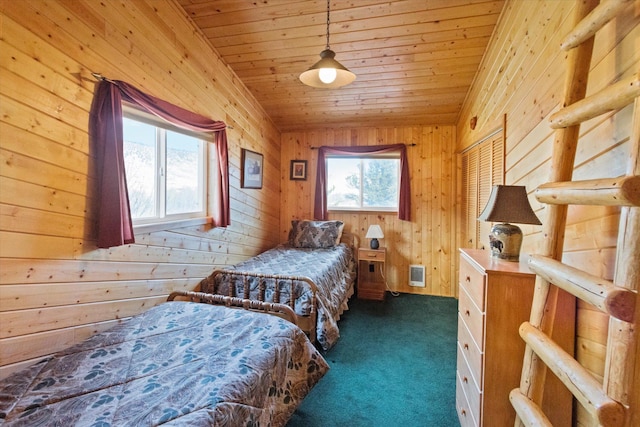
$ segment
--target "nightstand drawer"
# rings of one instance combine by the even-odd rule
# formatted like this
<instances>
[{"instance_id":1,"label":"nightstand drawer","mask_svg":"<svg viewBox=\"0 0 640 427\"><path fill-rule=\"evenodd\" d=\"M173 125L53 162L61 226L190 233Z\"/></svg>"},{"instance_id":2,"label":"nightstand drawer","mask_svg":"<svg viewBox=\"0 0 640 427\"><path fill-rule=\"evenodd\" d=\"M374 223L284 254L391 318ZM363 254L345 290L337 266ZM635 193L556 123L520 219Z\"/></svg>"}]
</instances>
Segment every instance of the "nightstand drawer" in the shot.
<instances>
[{"instance_id":1,"label":"nightstand drawer","mask_svg":"<svg viewBox=\"0 0 640 427\"><path fill-rule=\"evenodd\" d=\"M459 278L460 286L465 288L471 298L480 310L480 311L485 312L485 283L486 275L475 269L470 263L463 259L460 261L460 276Z\"/></svg>"},{"instance_id":2,"label":"nightstand drawer","mask_svg":"<svg viewBox=\"0 0 640 427\"><path fill-rule=\"evenodd\" d=\"M465 287L461 287L459 294L459 312L466 325L474 339L480 348L484 348L484 322L485 318L483 313L479 309L472 300Z\"/></svg>"},{"instance_id":3,"label":"nightstand drawer","mask_svg":"<svg viewBox=\"0 0 640 427\"><path fill-rule=\"evenodd\" d=\"M385 262L385 250L375 250L359 249L358 257L359 261L374 261Z\"/></svg>"},{"instance_id":4,"label":"nightstand drawer","mask_svg":"<svg viewBox=\"0 0 640 427\"><path fill-rule=\"evenodd\" d=\"M458 324L458 345L468 363L471 374L473 376L476 383L482 390L482 384L483 374L482 369L483 353L475 342L465 324L463 319L459 315Z\"/></svg>"}]
</instances>

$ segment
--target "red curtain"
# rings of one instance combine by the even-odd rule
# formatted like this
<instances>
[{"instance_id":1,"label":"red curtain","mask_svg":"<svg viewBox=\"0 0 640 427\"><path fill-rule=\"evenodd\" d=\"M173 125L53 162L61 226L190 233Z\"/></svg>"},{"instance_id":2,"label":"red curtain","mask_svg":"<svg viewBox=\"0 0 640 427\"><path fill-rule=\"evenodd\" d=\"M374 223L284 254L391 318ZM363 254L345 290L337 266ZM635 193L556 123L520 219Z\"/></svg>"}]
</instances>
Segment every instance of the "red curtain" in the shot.
<instances>
[{"instance_id":1,"label":"red curtain","mask_svg":"<svg viewBox=\"0 0 640 427\"><path fill-rule=\"evenodd\" d=\"M408 161L406 149L406 145L402 144L395 144L393 145L369 146L353 146L331 147L324 146L319 148L317 171L314 213L314 217L319 220L324 220L328 219L327 201L326 193L327 189L325 155L337 155L358 156L362 154L382 154L396 152L400 153L401 172L399 202L398 218L402 220L410 221L410 189Z\"/></svg>"},{"instance_id":2,"label":"red curtain","mask_svg":"<svg viewBox=\"0 0 640 427\"><path fill-rule=\"evenodd\" d=\"M216 211L212 213L214 225L224 227L230 224L228 161L226 126L223 121L215 121L144 93L125 82L102 79L97 85L90 112L89 133L92 146L96 153L97 163L97 177L99 181L98 208L98 228L97 233L98 247L103 248L117 246L134 242L134 236L125 173L123 147L122 100L130 102L176 126L193 131L214 132L218 163L217 174L218 188L214 189Z\"/></svg>"}]
</instances>

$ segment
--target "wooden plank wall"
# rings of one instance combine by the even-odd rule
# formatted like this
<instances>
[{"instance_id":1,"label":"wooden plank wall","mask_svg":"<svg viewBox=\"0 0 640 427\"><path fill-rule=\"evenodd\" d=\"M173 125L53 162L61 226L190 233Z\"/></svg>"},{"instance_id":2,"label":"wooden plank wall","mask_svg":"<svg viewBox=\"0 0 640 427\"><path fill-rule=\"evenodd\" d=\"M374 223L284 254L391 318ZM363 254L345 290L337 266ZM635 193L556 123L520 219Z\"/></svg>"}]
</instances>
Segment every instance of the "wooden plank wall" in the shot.
<instances>
[{"instance_id":1,"label":"wooden plank wall","mask_svg":"<svg viewBox=\"0 0 640 427\"><path fill-rule=\"evenodd\" d=\"M20 367L162 301L172 289L191 289L215 267L235 263L279 243L280 135L265 113L173 1L136 0L99 2L94 0L32 1L1 0L0 27L0 376L4 376ZM228 133L229 143L232 225L226 229L196 226L137 235L135 244L109 249L96 249L93 230L96 214L94 186L96 178L90 167L92 156L87 137L88 118L95 82L90 73L99 72L110 78L124 80L156 96L233 126ZM240 147L262 152L265 158L263 190L239 189Z\"/></svg>"},{"instance_id":2,"label":"wooden plank wall","mask_svg":"<svg viewBox=\"0 0 640 427\"><path fill-rule=\"evenodd\" d=\"M506 184L525 185L530 192L548 178L553 133L547 124L549 115L558 109L564 85L564 61L567 55L559 50L560 41L573 25L574 1L541 0L537 1L510 1L506 5L458 123L458 147L460 151L499 125L506 113ZM612 278L619 214L619 209L610 207L570 207L564 257L567 263L604 277ZM618 176L624 174L631 130L631 107L594 119L582 125L580 142L575 164L574 179ZM596 38L588 93L592 93L618 78L632 74L640 68L640 2L634 1L622 17L611 22ZM607 318L585 305L579 305L578 310L576 353L578 360L599 377L603 375L606 344ZM542 242L541 226L524 226L523 252L535 252ZM596 425L580 408L578 415L578 425ZM543 223L546 215L542 205L530 198ZM469 128L469 121L473 116L478 116L478 125L474 131Z\"/></svg>"},{"instance_id":3,"label":"wooden plank wall","mask_svg":"<svg viewBox=\"0 0 640 427\"><path fill-rule=\"evenodd\" d=\"M367 213L330 213L330 218L344 221L346 230L359 236L362 247L369 244L365 236L370 224L380 224L385 236L380 245L387 248L386 273L389 289L400 292L446 296L457 296L457 280L455 276L457 253L455 226L455 208L457 203L455 144L455 126L424 126L416 127L323 129L283 133L281 144L282 183L281 240L286 240L291 220L312 218L317 164L317 151L311 147L329 146L385 145L398 143L417 144L407 149L411 179L411 221L399 221L396 214L375 212ZM289 181L289 165L291 160L308 160L308 176L306 181ZM409 287L408 271L411 264L425 264L426 287Z\"/></svg>"}]
</instances>

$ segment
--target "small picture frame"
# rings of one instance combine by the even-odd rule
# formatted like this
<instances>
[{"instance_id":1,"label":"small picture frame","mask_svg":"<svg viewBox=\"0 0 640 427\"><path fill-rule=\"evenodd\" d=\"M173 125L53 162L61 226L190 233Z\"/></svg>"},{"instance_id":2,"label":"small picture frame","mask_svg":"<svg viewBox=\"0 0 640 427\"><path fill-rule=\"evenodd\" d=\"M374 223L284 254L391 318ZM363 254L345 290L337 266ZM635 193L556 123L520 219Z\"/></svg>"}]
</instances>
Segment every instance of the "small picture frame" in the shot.
<instances>
[{"instance_id":1,"label":"small picture frame","mask_svg":"<svg viewBox=\"0 0 640 427\"><path fill-rule=\"evenodd\" d=\"M307 160L292 160L290 164L290 180L307 180Z\"/></svg>"},{"instance_id":2,"label":"small picture frame","mask_svg":"<svg viewBox=\"0 0 640 427\"><path fill-rule=\"evenodd\" d=\"M242 149L241 154L241 188L257 189L261 189L263 184L263 155L246 149Z\"/></svg>"}]
</instances>

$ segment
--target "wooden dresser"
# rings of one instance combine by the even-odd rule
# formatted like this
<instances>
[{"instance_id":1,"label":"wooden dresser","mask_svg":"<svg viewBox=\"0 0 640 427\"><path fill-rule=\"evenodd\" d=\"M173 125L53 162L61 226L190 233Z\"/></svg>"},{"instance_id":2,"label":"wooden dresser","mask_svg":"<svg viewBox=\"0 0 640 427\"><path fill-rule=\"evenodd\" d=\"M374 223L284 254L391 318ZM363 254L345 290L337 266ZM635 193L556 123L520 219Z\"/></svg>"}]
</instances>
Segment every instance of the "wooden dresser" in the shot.
<instances>
[{"instance_id":1,"label":"wooden dresser","mask_svg":"<svg viewBox=\"0 0 640 427\"><path fill-rule=\"evenodd\" d=\"M536 275L530 273L525 263L512 262L491 258L490 251L460 248L458 334L456 404L459 419L462 427L473 426L513 426L516 414L509 401L509 391L519 386L524 349L524 343L519 336L518 329L521 323L529 318Z\"/></svg>"}]
</instances>

